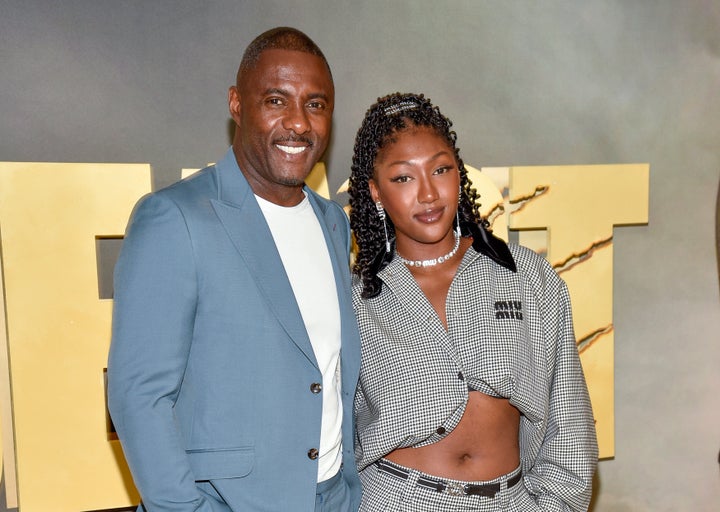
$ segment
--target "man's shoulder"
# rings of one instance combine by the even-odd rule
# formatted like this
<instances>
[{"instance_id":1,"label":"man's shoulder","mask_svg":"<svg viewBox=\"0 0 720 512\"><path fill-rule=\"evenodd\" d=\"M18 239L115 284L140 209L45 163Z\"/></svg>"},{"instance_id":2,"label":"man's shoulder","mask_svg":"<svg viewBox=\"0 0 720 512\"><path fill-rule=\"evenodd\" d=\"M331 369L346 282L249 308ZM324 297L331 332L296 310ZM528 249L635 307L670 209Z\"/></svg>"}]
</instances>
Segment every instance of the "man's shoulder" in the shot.
<instances>
[{"instance_id":1,"label":"man's shoulder","mask_svg":"<svg viewBox=\"0 0 720 512\"><path fill-rule=\"evenodd\" d=\"M185 212L184 215L199 207L203 210L210 199L217 196L216 180L214 176L214 171L211 166L195 173L188 177L145 195L138 200L133 210L132 217L137 218L153 217L160 212L178 211Z\"/></svg>"},{"instance_id":2,"label":"man's shoulder","mask_svg":"<svg viewBox=\"0 0 720 512\"><path fill-rule=\"evenodd\" d=\"M209 192L217 189L216 165L211 165L198 171L155 192L155 194L172 198L178 198L200 194Z\"/></svg>"}]
</instances>

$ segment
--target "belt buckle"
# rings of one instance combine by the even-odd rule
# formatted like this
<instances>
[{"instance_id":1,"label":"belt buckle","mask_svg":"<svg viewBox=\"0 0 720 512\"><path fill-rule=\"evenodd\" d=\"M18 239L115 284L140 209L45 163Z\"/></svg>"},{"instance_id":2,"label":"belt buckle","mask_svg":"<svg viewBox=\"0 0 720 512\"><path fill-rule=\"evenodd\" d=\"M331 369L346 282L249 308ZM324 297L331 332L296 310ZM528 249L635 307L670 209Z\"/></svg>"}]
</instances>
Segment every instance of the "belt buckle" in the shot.
<instances>
[{"instance_id":1,"label":"belt buckle","mask_svg":"<svg viewBox=\"0 0 720 512\"><path fill-rule=\"evenodd\" d=\"M448 494L454 496L461 496L466 494L465 489L465 485L455 482L446 482L445 492Z\"/></svg>"}]
</instances>

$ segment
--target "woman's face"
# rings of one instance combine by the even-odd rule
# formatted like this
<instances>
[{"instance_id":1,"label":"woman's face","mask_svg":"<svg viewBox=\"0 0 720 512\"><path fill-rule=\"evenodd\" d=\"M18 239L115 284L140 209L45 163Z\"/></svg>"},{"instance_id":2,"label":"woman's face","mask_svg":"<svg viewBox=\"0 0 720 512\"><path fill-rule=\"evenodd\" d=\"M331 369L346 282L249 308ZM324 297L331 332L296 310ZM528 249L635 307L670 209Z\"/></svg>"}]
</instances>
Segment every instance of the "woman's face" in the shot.
<instances>
[{"instance_id":1,"label":"woman's face","mask_svg":"<svg viewBox=\"0 0 720 512\"><path fill-rule=\"evenodd\" d=\"M380 201L395 227L398 252L405 258L416 259L430 258L448 252L454 244L452 230L458 204L460 181L459 169L453 148L430 128L412 126L395 134L394 142L390 142L378 152L375 162L373 178L369 182L371 196L375 202Z\"/></svg>"}]
</instances>

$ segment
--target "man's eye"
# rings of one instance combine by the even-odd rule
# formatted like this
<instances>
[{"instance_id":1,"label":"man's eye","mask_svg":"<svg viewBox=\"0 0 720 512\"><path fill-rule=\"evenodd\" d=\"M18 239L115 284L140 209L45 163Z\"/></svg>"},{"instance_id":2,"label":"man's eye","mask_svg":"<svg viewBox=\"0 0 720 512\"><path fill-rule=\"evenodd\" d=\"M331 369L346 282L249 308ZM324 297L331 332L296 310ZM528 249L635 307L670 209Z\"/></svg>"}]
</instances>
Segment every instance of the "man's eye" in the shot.
<instances>
[{"instance_id":1,"label":"man's eye","mask_svg":"<svg viewBox=\"0 0 720 512\"><path fill-rule=\"evenodd\" d=\"M273 97L268 99L267 102L268 103L272 105L282 105L283 103L282 99L280 98Z\"/></svg>"},{"instance_id":2,"label":"man's eye","mask_svg":"<svg viewBox=\"0 0 720 512\"><path fill-rule=\"evenodd\" d=\"M324 103L319 101L313 101L315 102L310 102L308 105L309 108L315 110L324 110L326 107Z\"/></svg>"}]
</instances>

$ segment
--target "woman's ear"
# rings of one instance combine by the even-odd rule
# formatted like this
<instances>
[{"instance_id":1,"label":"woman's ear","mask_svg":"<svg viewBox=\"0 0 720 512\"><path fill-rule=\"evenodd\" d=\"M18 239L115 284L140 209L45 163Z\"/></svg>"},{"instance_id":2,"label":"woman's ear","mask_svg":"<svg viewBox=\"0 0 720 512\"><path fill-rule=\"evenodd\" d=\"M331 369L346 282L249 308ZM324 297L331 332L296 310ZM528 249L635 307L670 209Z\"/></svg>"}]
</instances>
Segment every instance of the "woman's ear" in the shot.
<instances>
[{"instance_id":1,"label":"woman's ear","mask_svg":"<svg viewBox=\"0 0 720 512\"><path fill-rule=\"evenodd\" d=\"M380 199L379 200L379 195L376 184L373 178L369 178L368 184L370 192L373 202L377 203Z\"/></svg>"}]
</instances>

